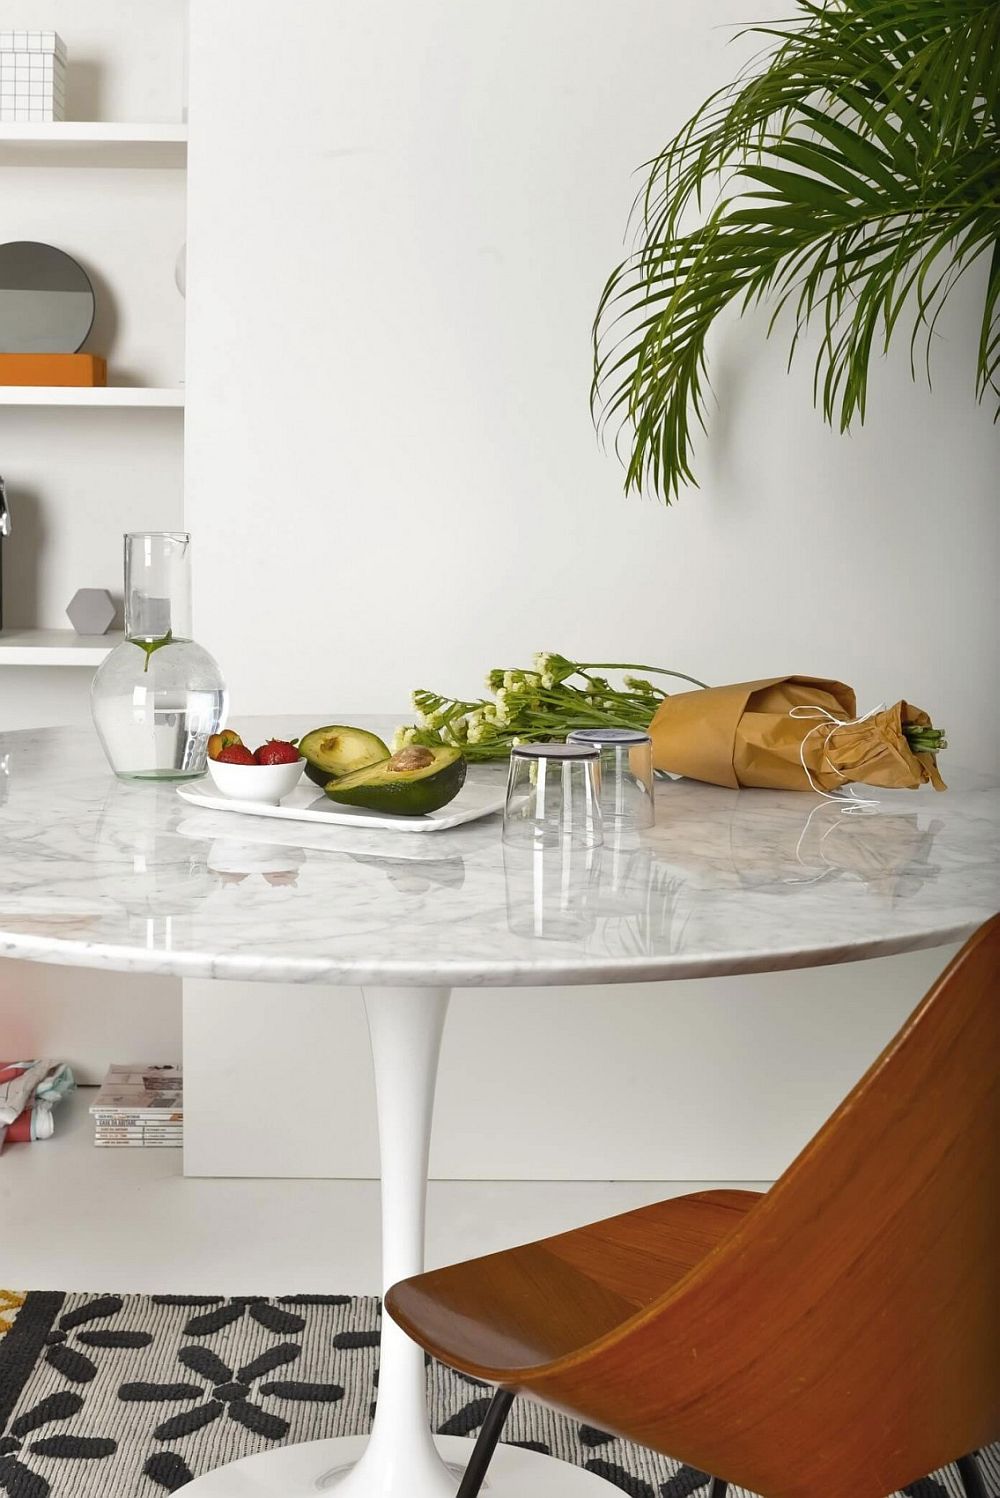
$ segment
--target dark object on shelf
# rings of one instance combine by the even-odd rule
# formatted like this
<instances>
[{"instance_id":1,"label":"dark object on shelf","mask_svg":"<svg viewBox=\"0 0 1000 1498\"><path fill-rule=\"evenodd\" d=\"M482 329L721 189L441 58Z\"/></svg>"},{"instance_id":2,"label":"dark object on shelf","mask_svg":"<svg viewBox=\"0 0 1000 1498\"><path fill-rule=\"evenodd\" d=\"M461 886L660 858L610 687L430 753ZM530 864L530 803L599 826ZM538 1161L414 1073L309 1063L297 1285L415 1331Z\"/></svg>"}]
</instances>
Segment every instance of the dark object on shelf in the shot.
<instances>
[{"instance_id":1,"label":"dark object on shelf","mask_svg":"<svg viewBox=\"0 0 1000 1498\"><path fill-rule=\"evenodd\" d=\"M50 354L0 353L0 386L45 386L102 387L107 385L107 365L103 357L82 353Z\"/></svg>"},{"instance_id":2,"label":"dark object on shelf","mask_svg":"<svg viewBox=\"0 0 1000 1498\"><path fill-rule=\"evenodd\" d=\"M0 475L0 632L3 628L3 540L10 535L11 527L10 514L6 499L6 493L4 480Z\"/></svg>"},{"instance_id":3,"label":"dark object on shelf","mask_svg":"<svg viewBox=\"0 0 1000 1498\"><path fill-rule=\"evenodd\" d=\"M774 1498L813 1498L818 1493L880 1498L955 1460L968 1498L980 1498L984 1486L972 1454L1000 1435L1000 1309L996 1279L996 1247L1000 1230L1000 1088L1000 1033L996 1003L1000 974L1000 919L997 914L969 940L874 1064L768 1194L718 1189L675 1198L569 1232L401 1281L385 1295L386 1311L426 1352L462 1374L497 1385L501 1392L472 1464L478 1477L505 1412L504 1390L540 1400L603 1430L671 1455L716 1478Z\"/></svg>"},{"instance_id":4,"label":"dark object on shelf","mask_svg":"<svg viewBox=\"0 0 1000 1498\"><path fill-rule=\"evenodd\" d=\"M69 354L80 350L89 334L94 320L95 298L91 283L85 271L71 256L53 246L31 241L16 241L0 245L0 353Z\"/></svg>"}]
</instances>

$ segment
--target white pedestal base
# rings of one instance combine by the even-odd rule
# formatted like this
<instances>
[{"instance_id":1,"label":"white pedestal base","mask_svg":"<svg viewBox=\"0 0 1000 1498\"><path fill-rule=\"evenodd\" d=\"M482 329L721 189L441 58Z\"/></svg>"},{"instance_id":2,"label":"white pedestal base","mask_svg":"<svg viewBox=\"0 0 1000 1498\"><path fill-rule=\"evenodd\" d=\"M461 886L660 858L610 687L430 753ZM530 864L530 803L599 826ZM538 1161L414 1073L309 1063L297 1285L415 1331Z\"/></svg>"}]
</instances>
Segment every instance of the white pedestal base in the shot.
<instances>
[{"instance_id":1,"label":"white pedestal base","mask_svg":"<svg viewBox=\"0 0 1000 1498\"><path fill-rule=\"evenodd\" d=\"M344 1490L344 1478L360 1476L361 1467L353 1473L340 1471L359 1461L368 1445L367 1436L305 1443L242 1459L195 1480L183 1489L185 1498L305 1498L323 1494L340 1495ZM610 1498L621 1490L601 1478L571 1464L513 1446L498 1446L483 1491L497 1498ZM457 1492L458 1474L471 1457L474 1441L461 1437L435 1437L435 1446L454 1473L450 1478L450 1492ZM406 1483L407 1498L438 1498L439 1486L429 1491L421 1482L412 1480ZM384 1489L377 1485L364 1489L371 1498L383 1498Z\"/></svg>"},{"instance_id":2,"label":"white pedestal base","mask_svg":"<svg viewBox=\"0 0 1000 1498\"><path fill-rule=\"evenodd\" d=\"M385 1314L381 1323L378 1395L371 1436L302 1443L238 1460L186 1485L184 1498L287 1498L331 1492L337 1498L455 1498L461 1474L474 1448L470 1438L433 1436L429 1428L423 1351ZM449 989L367 988L364 993L373 1053L381 1150L382 1220L382 1283L385 1288L423 1269L427 1169L438 1054L449 998ZM557 1498L608 1498L613 1485L575 1466L508 1445L499 1449L490 1468L489 1489L500 1498L525 1498L536 1490Z\"/></svg>"}]
</instances>

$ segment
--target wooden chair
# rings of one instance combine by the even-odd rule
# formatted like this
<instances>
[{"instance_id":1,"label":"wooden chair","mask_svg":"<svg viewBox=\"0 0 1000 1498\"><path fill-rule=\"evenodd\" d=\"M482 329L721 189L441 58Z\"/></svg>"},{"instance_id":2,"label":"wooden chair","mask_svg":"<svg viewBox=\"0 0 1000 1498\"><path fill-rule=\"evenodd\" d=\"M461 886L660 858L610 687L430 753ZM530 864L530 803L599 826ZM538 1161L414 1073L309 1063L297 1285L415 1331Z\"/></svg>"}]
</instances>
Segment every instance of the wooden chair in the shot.
<instances>
[{"instance_id":1,"label":"wooden chair","mask_svg":"<svg viewBox=\"0 0 1000 1498\"><path fill-rule=\"evenodd\" d=\"M870 1070L769 1192L712 1191L686 1196L398 1283L385 1298L389 1314L427 1351L450 1366L499 1386L460 1493L474 1498L515 1393L545 1401L582 1420L713 1473L713 1498L734 1482L768 1498L881 1498L958 1458L969 1498L986 1497L972 1451L1000 1436L1000 915L973 936Z\"/></svg>"}]
</instances>

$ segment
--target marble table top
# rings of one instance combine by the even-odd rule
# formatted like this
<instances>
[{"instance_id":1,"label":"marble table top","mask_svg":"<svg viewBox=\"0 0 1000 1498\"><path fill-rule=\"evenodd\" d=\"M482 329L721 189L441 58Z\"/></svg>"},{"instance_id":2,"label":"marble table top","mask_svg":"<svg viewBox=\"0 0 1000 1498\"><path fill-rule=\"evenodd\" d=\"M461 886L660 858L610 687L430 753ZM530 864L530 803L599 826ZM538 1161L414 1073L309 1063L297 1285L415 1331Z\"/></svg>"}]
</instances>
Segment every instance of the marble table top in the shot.
<instances>
[{"instance_id":1,"label":"marble table top","mask_svg":"<svg viewBox=\"0 0 1000 1498\"><path fill-rule=\"evenodd\" d=\"M0 734L0 956L149 973L320 983L505 985L687 978L833 963L959 941L1000 908L1000 786L982 777L952 774L949 792L881 792L874 815L852 815L812 794L733 791L682 781L658 783L656 828L595 851L537 855L502 846L498 816L450 831L420 836L279 822L193 808L169 786L115 781L89 728ZM257 725L257 732L302 733L310 724L281 718ZM502 779L503 767L481 767L469 772ZM390 720L363 720L384 733Z\"/></svg>"}]
</instances>

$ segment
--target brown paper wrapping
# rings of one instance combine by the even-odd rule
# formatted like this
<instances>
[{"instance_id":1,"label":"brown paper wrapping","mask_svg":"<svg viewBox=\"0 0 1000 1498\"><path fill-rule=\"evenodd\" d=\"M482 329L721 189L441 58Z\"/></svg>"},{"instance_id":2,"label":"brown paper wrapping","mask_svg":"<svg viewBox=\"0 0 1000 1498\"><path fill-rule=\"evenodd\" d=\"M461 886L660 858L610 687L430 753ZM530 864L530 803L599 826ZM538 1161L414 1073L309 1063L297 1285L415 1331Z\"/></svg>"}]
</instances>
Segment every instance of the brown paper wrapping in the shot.
<instances>
[{"instance_id":1,"label":"brown paper wrapping","mask_svg":"<svg viewBox=\"0 0 1000 1498\"><path fill-rule=\"evenodd\" d=\"M903 701L857 721L856 696L850 686L831 680L801 676L787 676L681 693L664 699L652 721L653 761L657 769L728 787L834 791L851 782L886 788L916 788L929 781L939 790L945 789L933 756L912 753L902 729L908 723L930 724L929 715ZM791 716L794 708L802 709L802 716Z\"/></svg>"}]
</instances>

